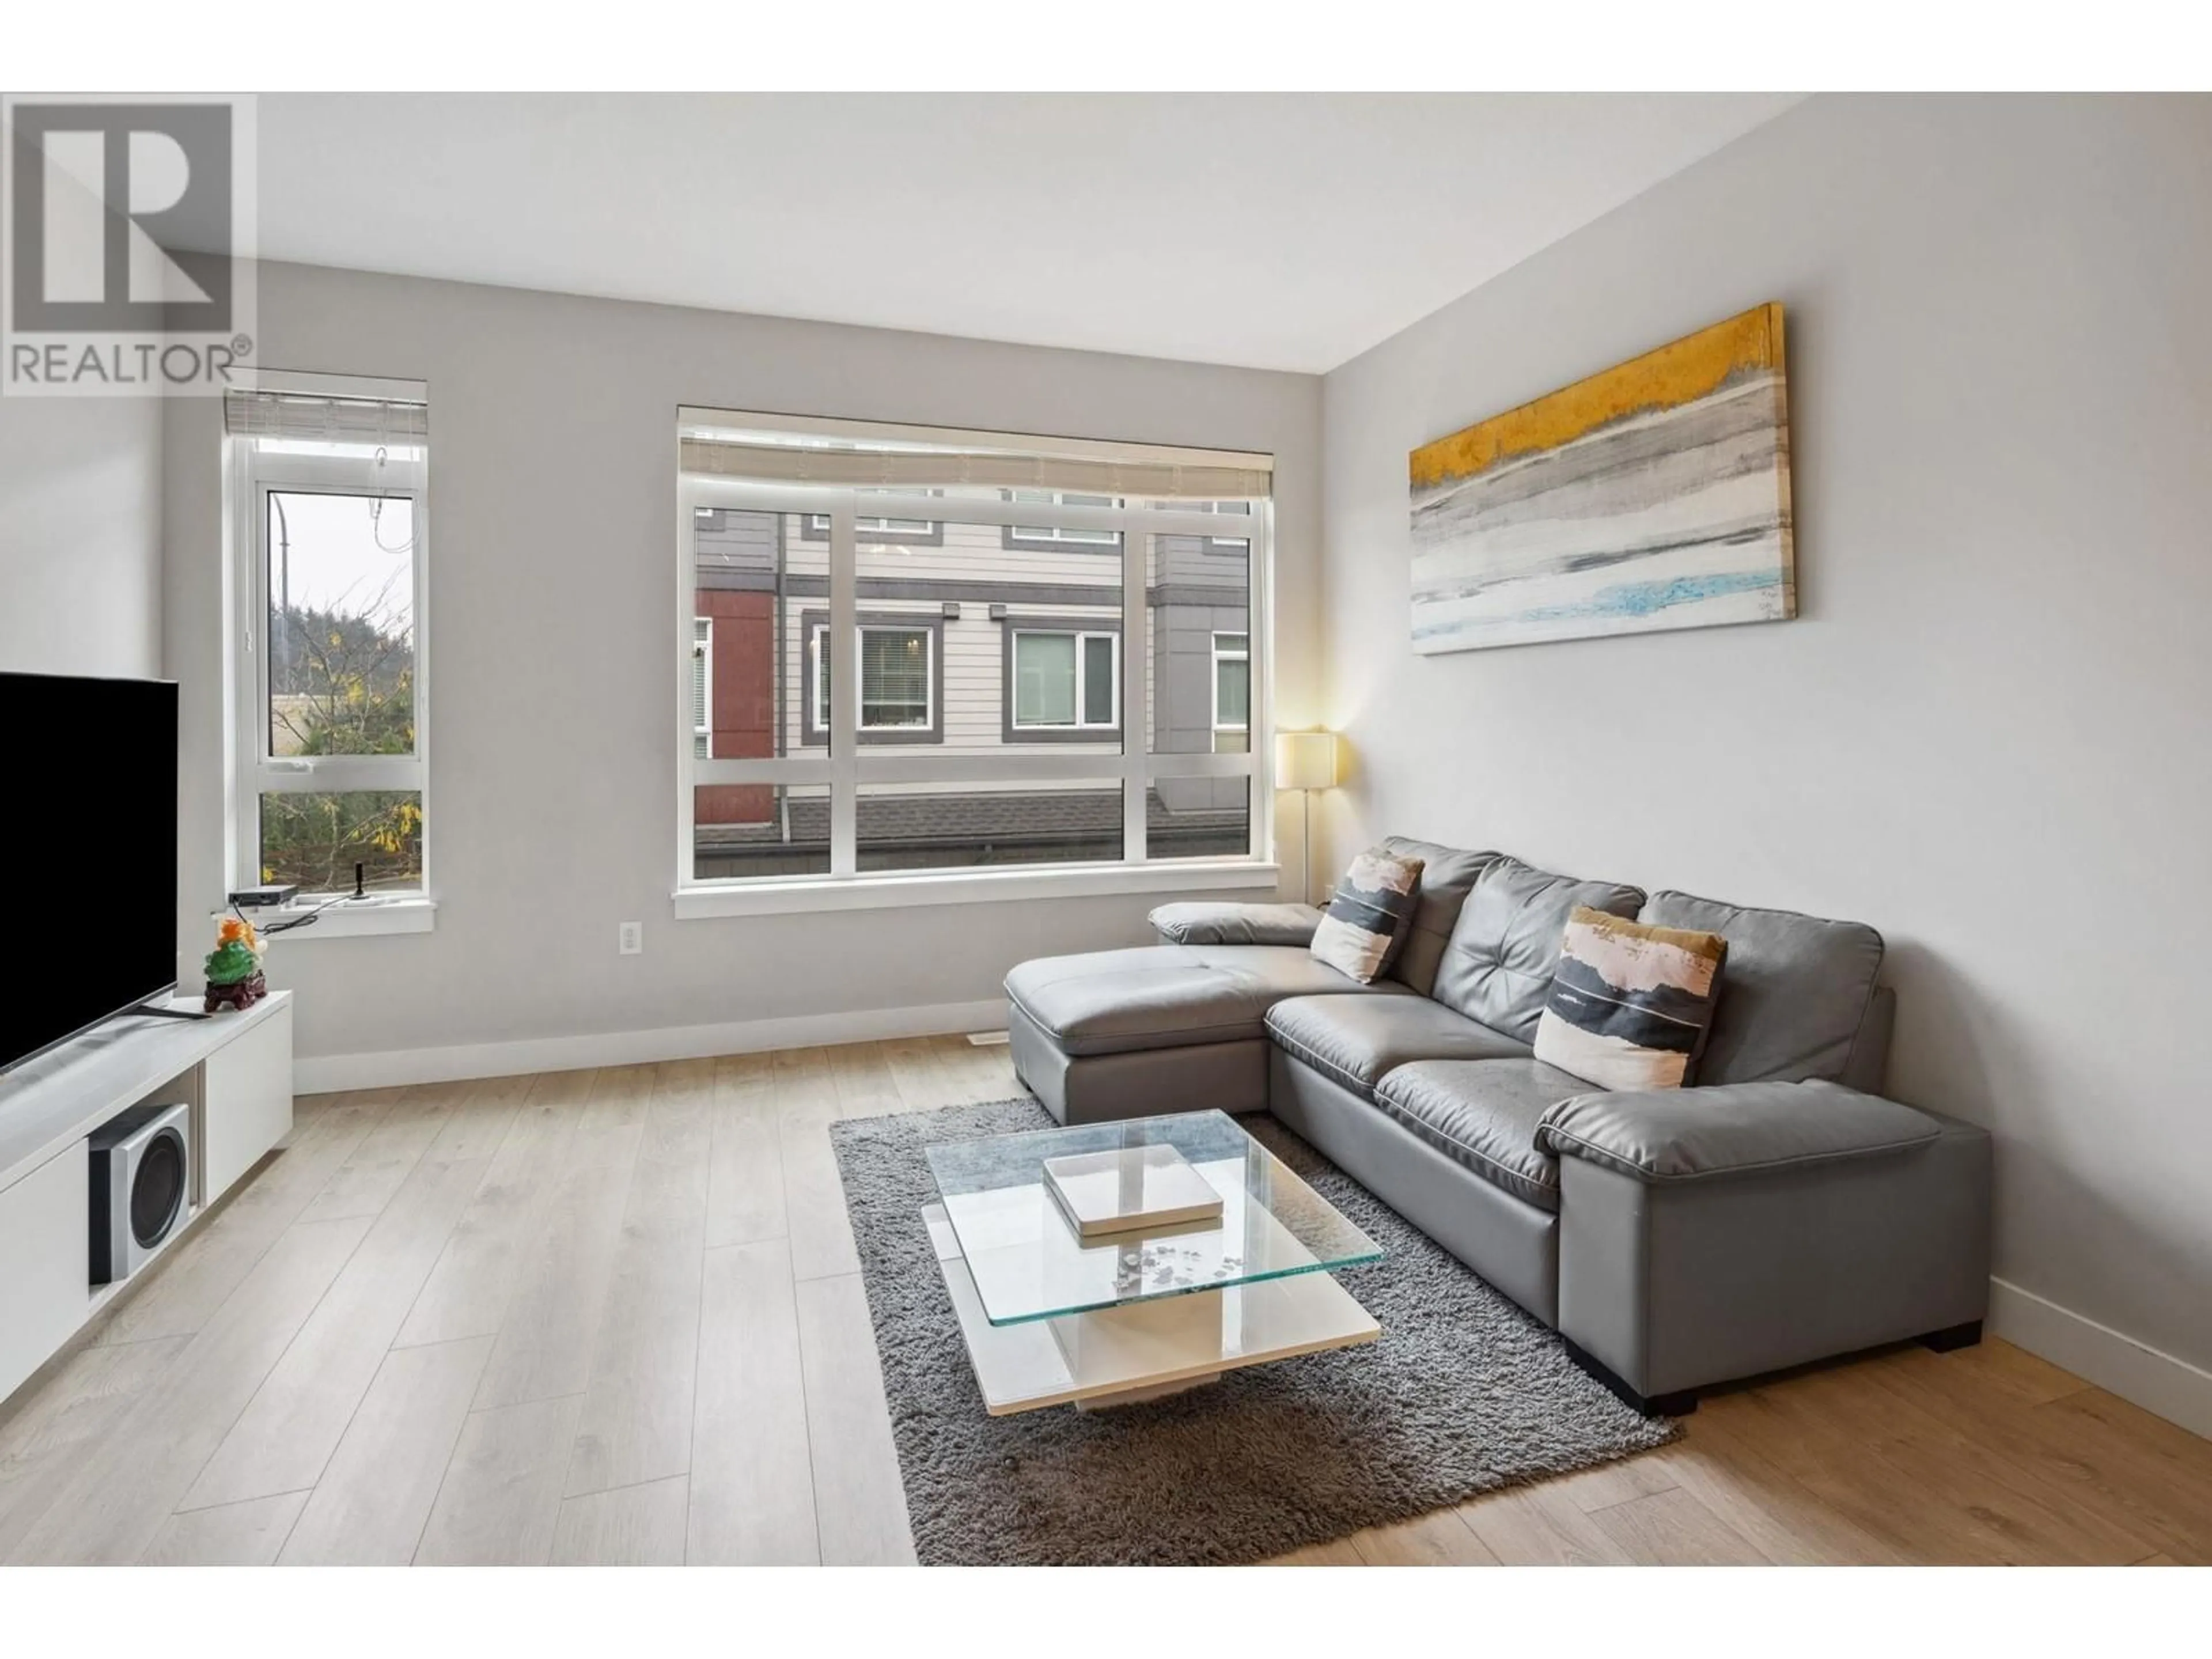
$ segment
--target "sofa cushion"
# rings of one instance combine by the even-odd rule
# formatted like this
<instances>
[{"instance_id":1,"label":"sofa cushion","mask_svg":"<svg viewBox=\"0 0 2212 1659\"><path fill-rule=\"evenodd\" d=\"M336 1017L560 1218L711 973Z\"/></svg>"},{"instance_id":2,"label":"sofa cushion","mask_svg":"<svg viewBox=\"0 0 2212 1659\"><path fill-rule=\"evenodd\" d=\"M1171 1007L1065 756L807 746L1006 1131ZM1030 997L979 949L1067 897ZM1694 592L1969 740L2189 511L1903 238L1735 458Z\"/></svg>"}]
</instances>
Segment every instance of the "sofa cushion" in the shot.
<instances>
[{"instance_id":1,"label":"sofa cushion","mask_svg":"<svg viewBox=\"0 0 2212 1659\"><path fill-rule=\"evenodd\" d=\"M1310 945L1315 957L1365 984L1378 979L1402 945L1419 902L1418 884L1423 864L1419 858L1375 848L1356 856L1337 887Z\"/></svg>"},{"instance_id":2,"label":"sofa cushion","mask_svg":"<svg viewBox=\"0 0 2212 1659\"><path fill-rule=\"evenodd\" d=\"M1587 1084L1534 1058L1418 1061L1387 1073L1374 1093L1376 1107L1416 1135L1492 1184L1540 1208L1556 1212L1559 1206L1558 1159L1536 1144L1536 1128L1547 1110L1559 1101L1589 1093Z\"/></svg>"},{"instance_id":3,"label":"sofa cushion","mask_svg":"<svg viewBox=\"0 0 2212 1659\"><path fill-rule=\"evenodd\" d=\"M1389 836L1382 842L1385 851L1424 860L1418 905L1404 945L1387 971L1388 975L1425 997L1432 994L1437 968L1466 897L1481 871L1503 855L1494 852L1470 852L1407 837Z\"/></svg>"},{"instance_id":4,"label":"sofa cushion","mask_svg":"<svg viewBox=\"0 0 2212 1659\"><path fill-rule=\"evenodd\" d=\"M1654 894L1639 918L1649 924L1720 933L1728 940L1728 956L1717 1005L1697 1074L1699 1085L1844 1079L1869 1006L1885 948L1880 933L1863 924L1825 920L1786 911L1744 908L1673 891Z\"/></svg>"},{"instance_id":5,"label":"sofa cushion","mask_svg":"<svg viewBox=\"0 0 2212 1659\"><path fill-rule=\"evenodd\" d=\"M1647 1092L1613 1091L1589 1094L1557 1103L1547 1111L1538 1131L1540 1143L1553 1152L1596 1162L1649 1184L1664 1184L1778 1171L1905 1152L1934 1141L1943 1130L1937 1120L1901 1103L1821 1080L1796 1083L1772 1082Z\"/></svg>"},{"instance_id":6,"label":"sofa cushion","mask_svg":"<svg viewBox=\"0 0 2212 1659\"><path fill-rule=\"evenodd\" d=\"M1271 1008L1265 1021L1271 1038L1291 1054L1366 1098L1373 1099L1375 1085L1388 1073L1410 1061L1438 1059L1517 1058L1528 1054L1528 1045L1471 1021L1430 1000L1412 996L1371 998L1324 996L1285 1000Z\"/></svg>"},{"instance_id":7,"label":"sofa cushion","mask_svg":"<svg viewBox=\"0 0 2212 1659\"><path fill-rule=\"evenodd\" d=\"M1146 918L1163 943L1180 945L1308 945L1322 916L1313 906L1298 903L1244 903L1206 901L1174 902L1154 908Z\"/></svg>"},{"instance_id":8,"label":"sofa cushion","mask_svg":"<svg viewBox=\"0 0 2212 1659\"><path fill-rule=\"evenodd\" d=\"M1016 966L1005 981L1007 997L1068 1055L1099 1054L1265 1037L1264 1015L1273 1004L1287 997L1326 994L1411 996L1403 987L1387 981L1366 987L1313 958L1304 947L1161 945L1033 959Z\"/></svg>"},{"instance_id":9,"label":"sofa cushion","mask_svg":"<svg viewBox=\"0 0 2212 1659\"><path fill-rule=\"evenodd\" d=\"M1493 1029L1532 1042L1551 985L1567 919L1577 905L1627 918L1635 916L1645 896L1639 889L1603 881L1582 881L1536 869L1516 859L1499 854L1480 872L1458 915L1431 993L1438 1001Z\"/></svg>"}]
</instances>

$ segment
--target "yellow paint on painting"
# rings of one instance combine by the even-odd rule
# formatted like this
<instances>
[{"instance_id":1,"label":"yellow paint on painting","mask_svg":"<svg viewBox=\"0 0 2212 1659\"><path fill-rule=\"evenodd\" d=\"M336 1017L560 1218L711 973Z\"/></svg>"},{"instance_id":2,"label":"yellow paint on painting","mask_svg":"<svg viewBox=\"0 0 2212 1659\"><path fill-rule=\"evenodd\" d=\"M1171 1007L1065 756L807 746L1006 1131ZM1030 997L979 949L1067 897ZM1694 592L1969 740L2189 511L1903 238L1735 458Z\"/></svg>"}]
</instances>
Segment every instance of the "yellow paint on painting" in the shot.
<instances>
[{"instance_id":1,"label":"yellow paint on painting","mask_svg":"<svg viewBox=\"0 0 2212 1659\"><path fill-rule=\"evenodd\" d=\"M1416 490L1475 475L1516 456L1551 449L1633 414L1686 404L1711 393L1739 371L1781 368L1783 361L1783 307L1778 302L1761 306L1413 451L1410 458L1411 484Z\"/></svg>"}]
</instances>

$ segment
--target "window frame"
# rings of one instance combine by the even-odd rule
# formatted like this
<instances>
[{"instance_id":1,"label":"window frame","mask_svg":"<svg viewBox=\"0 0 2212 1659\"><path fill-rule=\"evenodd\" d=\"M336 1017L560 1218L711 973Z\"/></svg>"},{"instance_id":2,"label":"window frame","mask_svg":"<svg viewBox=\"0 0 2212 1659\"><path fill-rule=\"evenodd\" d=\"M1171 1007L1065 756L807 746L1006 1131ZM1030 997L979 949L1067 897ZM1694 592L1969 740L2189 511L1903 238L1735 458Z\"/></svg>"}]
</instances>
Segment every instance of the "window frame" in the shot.
<instances>
[{"instance_id":1,"label":"window frame","mask_svg":"<svg viewBox=\"0 0 2212 1659\"><path fill-rule=\"evenodd\" d=\"M1250 634L1216 629L1211 634L1210 683L1212 732L1217 734L1233 732L1249 736L1252 701ZM1246 720L1241 723L1224 723L1221 717L1220 670L1224 662L1240 661L1246 665ZM1224 650L1222 642L1224 639L1243 638L1247 643L1243 650Z\"/></svg>"},{"instance_id":2,"label":"window frame","mask_svg":"<svg viewBox=\"0 0 2212 1659\"><path fill-rule=\"evenodd\" d=\"M1009 617L1002 622L1003 640L1001 655L1001 744L1009 746L1040 743L1112 743L1120 740L1126 701L1123 687L1124 659L1119 617ZM1015 673L1018 637L1025 634L1074 637L1077 641L1077 721L1070 726L1022 723L1017 721ZM1113 720L1110 723L1087 722L1082 719L1083 641L1100 637L1111 639L1114 657Z\"/></svg>"},{"instance_id":3,"label":"window frame","mask_svg":"<svg viewBox=\"0 0 2212 1659\"><path fill-rule=\"evenodd\" d=\"M695 611L692 647L695 660L699 663L698 720L695 725L695 755L702 758L712 758L714 707L714 617L697 617Z\"/></svg>"},{"instance_id":4,"label":"window frame","mask_svg":"<svg viewBox=\"0 0 2212 1659\"><path fill-rule=\"evenodd\" d=\"M863 615L859 573L861 515L998 526L1003 532L1043 520L1054 528L1118 534L1118 544L1052 543L1053 549L1120 555L1118 635L1126 641L1147 641L1155 613L1147 587L1157 537L1218 536L1224 520L1209 511L1147 504L1127 491L1114 509L1013 501L1004 489L950 499L926 492L678 470L674 583L678 629L690 614L695 574L690 530L696 506L829 517L828 580L832 689L829 744L785 757L695 763L685 728L678 750L674 914L683 919L1110 894L1275 888L1271 745L1255 738L1238 752L1152 752L1152 678L1120 654L1120 724L1117 752L1057 753L1027 743L941 754L884 745L858 731L857 625ZM1097 862L863 873L857 866L857 801L864 786L1085 781L1106 775L1122 781L1122 857ZM830 799L828 874L698 878L694 871L693 809L698 787L727 783L826 787ZM1269 455L935 429L686 408L678 421L711 433L755 432L935 442L947 437L993 449L1098 462L1273 471ZM1149 793L1165 779L1247 778L1249 836L1242 854L1200 859L1146 858ZM1257 494L1236 539L1249 546L1244 599L1250 649L1252 732L1270 730L1273 498ZM679 653L672 693L684 708L689 662ZM895 625L918 626L930 618L914 612L886 618ZM1112 630L1103 618L1085 631Z\"/></svg>"},{"instance_id":5,"label":"window frame","mask_svg":"<svg viewBox=\"0 0 2212 1659\"><path fill-rule=\"evenodd\" d=\"M392 446L422 451L419 458L387 459L380 489L389 497L406 496L411 503L415 535L410 555L414 750L411 755L276 757L270 744L270 667L269 649L270 495L319 494L361 497L378 493L367 477L375 445L330 446L359 453L273 452L248 436L226 436L232 505L235 611L226 656L234 707L231 743L235 784L228 815L225 866L237 888L261 884L262 795L405 792L419 798L422 878L419 888L380 890L372 896L380 907L434 908L429 755L432 714L431 622L428 579L431 537L428 443ZM322 377L281 377L264 372L264 389L322 393ZM370 382L371 394L405 401L426 401L424 389ZM295 902L302 906L343 894L301 891ZM349 927L325 936L366 930Z\"/></svg>"},{"instance_id":6,"label":"window frame","mask_svg":"<svg viewBox=\"0 0 2212 1659\"><path fill-rule=\"evenodd\" d=\"M1120 550L1123 536L1113 531L1079 530L1070 533L1059 525L1007 524L1002 526L1001 544L1007 550L1104 554ZM1047 509L1037 516L1051 518L1058 509L1070 505L1115 512L1127 506L1127 501L1104 496L1099 501L1068 502L1068 495L1090 495L1097 492L1053 490L1048 504L1016 500L1022 492L1009 488L1001 491L1001 499L1011 505L1038 507Z\"/></svg>"}]
</instances>

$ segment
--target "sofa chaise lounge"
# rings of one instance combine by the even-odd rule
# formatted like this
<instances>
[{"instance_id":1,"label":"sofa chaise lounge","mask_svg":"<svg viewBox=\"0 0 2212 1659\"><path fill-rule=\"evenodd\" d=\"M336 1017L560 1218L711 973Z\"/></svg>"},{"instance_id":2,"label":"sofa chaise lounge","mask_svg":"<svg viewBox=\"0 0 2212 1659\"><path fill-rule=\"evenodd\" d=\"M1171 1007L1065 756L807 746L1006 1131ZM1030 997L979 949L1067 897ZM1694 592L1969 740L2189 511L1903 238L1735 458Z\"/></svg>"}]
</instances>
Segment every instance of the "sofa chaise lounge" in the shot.
<instances>
[{"instance_id":1,"label":"sofa chaise lounge","mask_svg":"<svg viewBox=\"0 0 2212 1659\"><path fill-rule=\"evenodd\" d=\"M1562 1334L1577 1361L1639 1410L1680 1413L1711 1386L1901 1340L1951 1347L1978 1340L1988 1295L1990 1144L1981 1128L1881 1095L1895 1000L1877 981L1884 945L1871 927L1547 873L1507 855L1392 838L1389 847L1425 860L1408 939L1384 978L1363 986L1308 953L1318 913L1303 906L1169 906L1153 914L1162 945L1027 961L1006 978L1012 1058L1019 1078L1062 1122L1097 1121L1192 1110L1269 1111L1522 1307ZM1720 995L1692 1088L1610 1093L1534 1058L1532 1045L1570 911L1578 904L1662 926L1717 932L1729 942Z\"/></svg>"}]
</instances>

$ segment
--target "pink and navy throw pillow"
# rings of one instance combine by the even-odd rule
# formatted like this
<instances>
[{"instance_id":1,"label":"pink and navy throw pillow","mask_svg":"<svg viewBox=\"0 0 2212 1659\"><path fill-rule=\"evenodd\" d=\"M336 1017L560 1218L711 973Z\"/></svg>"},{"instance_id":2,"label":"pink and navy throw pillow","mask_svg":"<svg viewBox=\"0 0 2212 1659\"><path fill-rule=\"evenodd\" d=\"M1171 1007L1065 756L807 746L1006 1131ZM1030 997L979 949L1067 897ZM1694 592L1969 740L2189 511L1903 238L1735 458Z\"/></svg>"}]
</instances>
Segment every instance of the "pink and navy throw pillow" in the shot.
<instances>
[{"instance_id":1,"label":"pink and navy throw pillow","mask_svg":"<svg viewBox=\"0 0 2212 1659\"><path fill-rule=\"evenodd\" d=\"M1352 862L1311 941L1310 955L1363 983L1371 983L1385 971L1407 937L1419 900L1423 860L1397 854L1379 848L1363 853Z\"/></svg>"}]
</instances>

